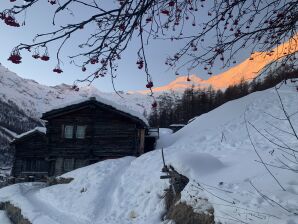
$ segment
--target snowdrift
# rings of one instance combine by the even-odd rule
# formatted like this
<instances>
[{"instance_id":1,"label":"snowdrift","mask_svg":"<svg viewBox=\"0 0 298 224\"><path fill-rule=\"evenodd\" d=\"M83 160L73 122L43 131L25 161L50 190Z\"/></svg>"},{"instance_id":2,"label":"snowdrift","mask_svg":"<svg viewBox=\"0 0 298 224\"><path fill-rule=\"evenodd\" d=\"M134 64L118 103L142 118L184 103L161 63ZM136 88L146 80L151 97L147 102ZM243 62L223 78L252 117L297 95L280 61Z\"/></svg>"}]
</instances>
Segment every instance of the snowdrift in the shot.
<instances>
[{"instance_id":1,"label":"snowdrift","mask_svg":"<svg viewBox=\"0 0 298 224\"><path fill-rule=\"evenodd\" d=\"M298 193L297 165L294 161L290 162L286 157L293 158L268 141L265 137L281 145L284 143L294 149L298 149L298 142L291 132L289 124L286 120L276 93L273 88L265 91L253 93L243 98L229 102L214 110L197 118L178 132L172 134L164 132L158 146L165 146L164 150L166 162L173 165L177 171L188 177L190 181L183 191L181 200L192 206L197 212L203 212L209 207L197 202L196 198L207 198L214 208L216 221L223 223L293 224L298 223ZM133 223L142 224L155 224L162 223L161 218L164 213L164 204L163 199L164 189L168 187L168 181L159 179L161 174L162 162L160 148L137 158L127 157L115 160L108 160L67 173L62 176L75 178L72 182L68 184L46 187L42 184L36 183L17 184L0 190L0 201L10 201L21 209L24 216L28 218L33 224L129 224ZM294 86L283 86L279 90L284 106L298 132L298 94ZM284 191L259 161L248 135L250 135L255 148L272 173L280 181ZM290 171L287 166L292 167Z\"/></svg>"}]
</instances>

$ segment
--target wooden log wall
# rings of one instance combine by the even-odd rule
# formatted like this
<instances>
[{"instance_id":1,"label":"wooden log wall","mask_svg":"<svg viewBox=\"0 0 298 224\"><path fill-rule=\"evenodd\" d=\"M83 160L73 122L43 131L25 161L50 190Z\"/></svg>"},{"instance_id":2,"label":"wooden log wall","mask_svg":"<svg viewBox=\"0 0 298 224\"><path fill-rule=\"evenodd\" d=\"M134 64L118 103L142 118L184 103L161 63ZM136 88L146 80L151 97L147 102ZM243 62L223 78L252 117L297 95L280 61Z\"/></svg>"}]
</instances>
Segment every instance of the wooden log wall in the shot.
<instances>
[{"instance_id":1,"label":"wooden log wall","mask_svg":"<svg viewBox=\"0 0 298 224\"><path fill-rule=\"evenodd\" d=\"M138 130L137 126L134 122L115 113L106 111L100 108L94 107L87 107L49 120L47 124L48 146L50 150L50 155L54 157L56 156L80 158L78 157L86 158L91 154L95 156L113 156L138 155L140 140L138 136ZM76 139L75 136L71 139L67 139L63 137L63 125L87 125L86 134L85 139Z\"/></svg>"}]
</instances>

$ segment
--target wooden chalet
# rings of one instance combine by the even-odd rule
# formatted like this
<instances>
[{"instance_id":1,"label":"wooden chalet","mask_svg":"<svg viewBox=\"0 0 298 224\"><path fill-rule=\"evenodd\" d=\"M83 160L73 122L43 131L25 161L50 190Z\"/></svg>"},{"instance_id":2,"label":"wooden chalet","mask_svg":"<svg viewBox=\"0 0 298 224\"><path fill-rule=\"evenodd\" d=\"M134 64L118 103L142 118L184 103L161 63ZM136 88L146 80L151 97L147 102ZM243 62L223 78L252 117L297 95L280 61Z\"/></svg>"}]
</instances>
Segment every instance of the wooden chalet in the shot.
<instances>
[{"instance_id":1,"label":"wooden chalet","mask_svg":"<svg viewBox=\"0 0 298 224\"><path fill-rule=\"evenodd\" d=\"M15 157L12 175L15 176L37 175L56 176L64 173L102 160L127 156L138 156L144 153L145 130L147 129L147 121L135 113L96 99L94 96L89 99L54 109L43 114L42 119L46 121L46 132L43 132L38 129L21 135L12 142L15 149Z\"/></svg>"},{"instance_id":2,"label":"wooden chalet","mask_svg":"<svg viewBox=\"0 0 298 224\"><path fill-rule=\"evenodd\" d=\"M32 130L22 134L18 136L13 140L11 144L13 145L15 150L14 154L15 158L13 168L13 174L16 174L18 177L21 173L24 176L30 175L33 173L39 176L48 175L48 162L44 159L48 152L46 146L46 129L42 127L39 127Z\"/></svg>"}]
</instances>

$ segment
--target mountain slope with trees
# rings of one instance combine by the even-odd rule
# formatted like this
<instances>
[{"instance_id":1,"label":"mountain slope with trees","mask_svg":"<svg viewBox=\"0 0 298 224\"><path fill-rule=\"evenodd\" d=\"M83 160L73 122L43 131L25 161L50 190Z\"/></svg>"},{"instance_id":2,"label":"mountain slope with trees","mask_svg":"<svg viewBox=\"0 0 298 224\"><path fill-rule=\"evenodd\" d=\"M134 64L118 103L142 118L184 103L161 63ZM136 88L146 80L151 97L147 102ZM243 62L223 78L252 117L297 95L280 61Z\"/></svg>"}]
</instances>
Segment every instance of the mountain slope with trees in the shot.
<instances>
[{"instance_id":1,"label":"mountain slope with trees","mask_svg":"<svg viewBox=\"0 0 298 224\"><path fill-rule=\"evenodd\" d=\"M224 89L214 89L211 85L207 88L201 88L193 85L191 88L186 88L182 95L178 95L174 92L167 92L162 94L157 97L158 107L152 111L149 117L150 125L156 127L168 127L172 124L186 124L190 119L208 112L229 101L237 99L245 96L252 92L264 90L272 87L279 83L288 79L288 82L295 81L293 78L298 78L298 71L287 67L282 66L274 71L269 71L261 77L249 82L248 82L243 79L238 83L234 85L228 86Z\"/></svg>"}]
</instances>

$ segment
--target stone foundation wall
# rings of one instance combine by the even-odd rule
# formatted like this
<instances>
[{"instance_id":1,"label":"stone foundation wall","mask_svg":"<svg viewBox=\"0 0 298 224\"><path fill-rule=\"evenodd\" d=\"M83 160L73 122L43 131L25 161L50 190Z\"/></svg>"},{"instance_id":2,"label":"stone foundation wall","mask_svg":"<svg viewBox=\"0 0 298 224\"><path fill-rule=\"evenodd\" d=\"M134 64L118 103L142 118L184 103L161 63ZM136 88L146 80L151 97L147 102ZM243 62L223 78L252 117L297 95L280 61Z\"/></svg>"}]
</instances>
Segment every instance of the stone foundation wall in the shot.
<instances>
[{"instance_id":1,"label":"stone foundation wall","mask_svg":"<svg viewBox=\"0 0 298 224\"><path fill-rule=\"evenodd\" d=\"M9 202L4 202L0 203L0 210L4 210L9 218L13 224L32 224L31 222L22 215L21 209L17 207Z\"/></svg>"},{"instance_id":2,"label":"stone foundation wall","mask_svg":"<svg viewBox=\"0 0 298 224\"><path fill-rule=\"evenodd\" d=\"M193 208L185 203L180 202L181 197L181 193L190 180L187 177L180 174L172 167L170 166L165 168L164 168L170 180L170 187L166 191L164 198L165 202L165 207L166 211L164 215L163 219L169 220L173 220L175 224L215 224L214 217L214 209L212 208L205 212L199 213L194 212Z\"/></svg>"}]
</instances>

